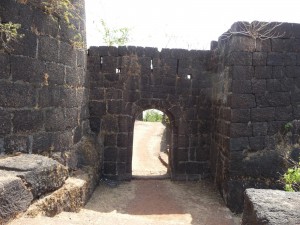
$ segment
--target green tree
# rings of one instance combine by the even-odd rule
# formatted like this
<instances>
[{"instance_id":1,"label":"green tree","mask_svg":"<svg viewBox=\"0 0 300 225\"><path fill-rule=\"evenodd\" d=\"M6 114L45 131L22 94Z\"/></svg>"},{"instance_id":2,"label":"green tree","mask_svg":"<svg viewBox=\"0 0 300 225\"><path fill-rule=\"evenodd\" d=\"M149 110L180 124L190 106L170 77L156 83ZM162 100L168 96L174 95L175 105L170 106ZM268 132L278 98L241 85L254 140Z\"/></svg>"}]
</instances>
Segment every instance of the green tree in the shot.
<instances>
[{"instance_id":1,"label":"green tree","mask_svg":"<svg viewBox=\"0 0 300 225\"><path fill-rule=\"evenodd\" d=\"M163 115L153 110L147 110L145 116L143 120L147 122L162 122L163 116Z\"/></svg>"},{"instance_id":2,"label":"green tree","mask_svg":"<svg viewBox=\"0 0 300 225\"><path fill-rule=\"evenodd\" d=\"M101 19L101 23L102 27L101 32L103 35L103 41L109 46L121 46L126 44L129 40L129 35L130 29L126 27L118 28L109 28L103 19Z\"/></svg>"}]
</instances>

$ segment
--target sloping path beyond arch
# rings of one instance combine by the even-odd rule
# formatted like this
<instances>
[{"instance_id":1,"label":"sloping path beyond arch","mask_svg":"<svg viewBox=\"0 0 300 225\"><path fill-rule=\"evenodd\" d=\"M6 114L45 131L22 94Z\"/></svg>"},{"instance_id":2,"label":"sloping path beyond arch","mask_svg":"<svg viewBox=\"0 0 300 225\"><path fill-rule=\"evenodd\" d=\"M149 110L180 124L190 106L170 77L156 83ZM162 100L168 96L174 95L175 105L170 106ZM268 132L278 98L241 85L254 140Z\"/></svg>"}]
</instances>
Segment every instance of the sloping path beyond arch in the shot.
<instances>
[{"instance_id":1,"label":"sloping path beyond arch","mask_svg":"<svg viewBox=\"0 0 300 225\"><path fill-rule=\"evenodd\" d=\"M167 170L166 166L162 164L159 158L160 153L163 140L163 135L165 127L162 123L158 122L145 122L136 120L134 127L133 155L132 162L132 174L135 176L162 176L167 175ZM166 145L164 142L165 147L166 149Z\"/></svg>"}]
</instances>

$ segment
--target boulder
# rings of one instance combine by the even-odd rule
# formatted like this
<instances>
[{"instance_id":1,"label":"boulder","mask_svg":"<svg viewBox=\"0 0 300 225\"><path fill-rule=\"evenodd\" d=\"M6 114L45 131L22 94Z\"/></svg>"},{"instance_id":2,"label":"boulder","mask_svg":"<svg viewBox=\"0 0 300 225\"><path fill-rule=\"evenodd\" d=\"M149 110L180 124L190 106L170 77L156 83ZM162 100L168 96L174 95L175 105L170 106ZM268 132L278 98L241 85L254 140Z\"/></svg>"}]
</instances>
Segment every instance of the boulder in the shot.
<instances>
[{"instance_id":1,"label":"boulder","mask_svg":"<svg viewBox=\"0 0 300 225\"><path fill-rule=\"evenodd\" d=\"M4 223L16 216L19 213L24 211L28 208L31 203L33 199L33 196L30 190L28 190L21 179L17 177L9 176L1 177L0 175L0 224Z\"/></svg>"},{"instance_id":2,"label":"boulder","mask_svg":"<svg viewBox=\"0 0 300 225\"><path fill-rule=\"evenodd\" d=\"M22 154L18 156L8 157L0 159L0 176L15 176L21 178L26 186L32 192L34 199L46 193L53 191L57 189L63 185L68 176L68 169L56 161L47 157L39 155L27 154Z\"/></svg>"},{"instance_id":3,"label":"boulder","mask_svg":"<svg viewBox=\"0 0 300 225\"><path fill-rule=\"evenodd\" d=\"M33 200L41 196L42 195L50 192L56 190L64 184L68 176L68 171L66 167L54 160L40 155L26 154L22 154L17 156L6 156L0 159L0 224L4 224L20 213L27 210Z\"/></svg>"},{"instance_id":4,"label":"boulder","mask_svg":"<svg viewBox=\"0 0 300 225\"><path fill-rule=\"evenodd\" d=\"M242 221L242 225L285 225L293 225L300 224L300 192L287 192L278 190L262 189L251 189L246 189L245 194L244 209Z\"/></svg>"}]
</instances>

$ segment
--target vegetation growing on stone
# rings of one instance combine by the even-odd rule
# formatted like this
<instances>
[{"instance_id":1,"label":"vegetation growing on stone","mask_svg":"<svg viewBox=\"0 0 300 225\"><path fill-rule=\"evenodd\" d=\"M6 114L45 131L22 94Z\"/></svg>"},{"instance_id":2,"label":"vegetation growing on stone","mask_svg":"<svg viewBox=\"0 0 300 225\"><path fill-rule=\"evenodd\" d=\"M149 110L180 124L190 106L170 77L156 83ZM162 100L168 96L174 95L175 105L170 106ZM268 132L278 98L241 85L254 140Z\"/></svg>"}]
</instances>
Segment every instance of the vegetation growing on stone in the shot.
<instances>
[{"instance_id":1,"label":"vegetation growing on stone","mask_svg":"<svg viewBox=\"0 0 300 225\"><path fill-rule=\"evenodd\" d=\"M61 19L67 24L68 28L72 29L73 30L77 30L76 26L74 21L77 21L82 19L80 15L80 10L82 9L83 5L79 4L80 3L74 4L69 0L45 0L41 1L37 0L18 0L19 3L24 4L32 4L32 5L41 9L46 13L49 15L57 17ZM85 44L81 34L78 32L69 40L71 45L75 48L80 49L85 48ZM21 25L19 24L14 24L15 28L19 29ZM1 33L1 39L2 37L2 31Z\"/></svg>"},{"instance_id":2,"label":"vegetation growing on stone","mask_svg":"<svg viewBox=\"0 0 300 225\"><path fill-rule=\"evenodd\" d=\"M83 5L78 3L74 4L69 0L52 0L38 1L34 0L30 3L37 7L41 8L43 11L49 15L56 17L60 19L67 24L68 28L72 29L72 30L76 31L74 36L69 40L71 44L74 48L81 49L85 47L85 44L81 34L76 30L79 29L75 26L76 21L82 20L81 16L80 15L80 11L83 7Z\"/></svg>"},{"instance_id":3,"label":"vegetation growing on stone","mask_svg":"<svg viewBox=\"0 0 300 225\"><path fill-rule=\"evenodd\" d=\"M67 24L73 27L75 26L71 23L70 19L75 17L71 10L75 9L75 8L69 0L49 0L45 2L42 2L42 6L45 12L51 15L56 15L65 20Z\"/></svg>"},{"instance_id":4,"label":"vegetation growing on stone","mask_svg":"<svg viewBox=\"0 0 300 225\"><path fill-rule=\"evenodd\" d=\"M77 34L73 37L73 40L71 40L71 45L76 49L83 49L85 48L85 44L83 40L82 35L79 33Z\"/></svg>"},{"instance_id":5,"label":"vegetation growing on stone","mask_svg":"<svg viewBox=\"0 0 300 225\"><path fill-rule=\"evenodd\" d=\"M283 127L281 138L280 138L282 142L286 142L283 148L283 158L284 158L286 162L288 167L286 171L282 177L282 180L284 184L284 187L285 191L293 192L296 191L300 191L300 158L293 156L292 152L298 149L299 145L298 141L295 137L299 132L299 122L298 120L294 120L294 121L286 123Z\"/></svg>"},{"instance_id":6,"label":"vegetation growing on stone","mask_svg":"<svg viewBox=\"0 0 300 225\"><path fill-rule=\"evenodd\" d=\"M285 124L284 127L284 131L285 133L290 131L291 130L293 126L291 122L289 122Z\"/></svg>"},{"instance_id":7,"label":"vegetation growing on stone","mask_svg":"<svg viewBox=\"0 0 300 225\"><path fill-rule=\"evenodd\" d=\"M18 31L21 27L21 25L19 24L14 23L10 22L6 23L2 23L0 17L0 51L6 50L7 51L12 51L12 48L10 44L14 41L17 41L23 37L24 35L19 33Z\"/></svg>"},{"instance_id":8,"label":"vegetation growing on stone","mask_svg":"<svg viewBox=\"0 0 300 225\"><path fill-rule=\"evenodd\" d=\"M241 35L250 37L254 39L258 39L263 40L269 39L280 38L284 36L286 34L283 32L279 32L278 29L283 23L281 22L268 22L254 21L250 23L248 22L238 22L234 24L237 26L234 26L221 36L222 39L226 39L229 38L234 35Z\"/></svg>"},{"instance_id":9,"label":"vegetation growing on stone","mask_svg":"<svg viewBox=\"0 0 300 225\"><path fill-rule=\"evenodd\" d=\"M285 183L285 190L288 191L300 191L300 162L294 166L293 167L288 169L288 171L284 174L283 179Z\"/></svg>"}]
</instances>

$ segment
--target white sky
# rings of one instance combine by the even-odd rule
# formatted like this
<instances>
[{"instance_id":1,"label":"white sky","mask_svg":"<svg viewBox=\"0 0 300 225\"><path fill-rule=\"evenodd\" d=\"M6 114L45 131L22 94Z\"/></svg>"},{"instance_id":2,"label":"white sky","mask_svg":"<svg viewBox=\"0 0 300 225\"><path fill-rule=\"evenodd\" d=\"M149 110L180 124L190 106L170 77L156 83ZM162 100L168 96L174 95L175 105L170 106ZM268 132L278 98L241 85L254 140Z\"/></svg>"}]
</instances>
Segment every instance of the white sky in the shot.
<instances>
[{"instance_id":1,"label":"white sky","mask_svg":"<svg viewBox=\"0 0 300 225\"><path fill-rule=\"evenodd\" d=\"M105 45L99 32L100 24L100 19L103 19L109 27L115 28L126 27L131 28L130 36L131 40L127 45L155 47L162 48L209 49L211 40L217 40L220 35L229 29L232 24L237 21L250 21L257 20L269 22L274 21L300 23L300 0L180 0L120 0L85 0L86 4L87 34L87 42L88 46L96 46Z\"/></svg>"}]
</instances>

